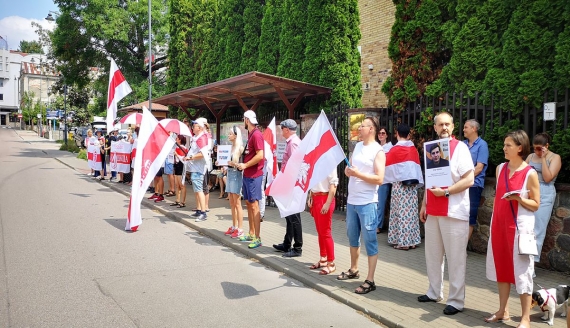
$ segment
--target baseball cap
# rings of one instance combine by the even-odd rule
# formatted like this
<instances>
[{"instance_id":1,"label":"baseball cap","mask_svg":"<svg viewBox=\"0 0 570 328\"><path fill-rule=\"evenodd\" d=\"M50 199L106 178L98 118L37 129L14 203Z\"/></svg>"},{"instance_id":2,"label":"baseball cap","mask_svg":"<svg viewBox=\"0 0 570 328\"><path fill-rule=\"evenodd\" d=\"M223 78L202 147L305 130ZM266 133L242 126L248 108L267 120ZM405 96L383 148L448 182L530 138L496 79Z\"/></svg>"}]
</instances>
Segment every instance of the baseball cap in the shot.
<instances>
[{"instance_id":1,"label":"baseball cap","mask_svg":"<svg viewBox=\"0 0 570 328\"><path fill-rule=\"evenodd\" d=\"M252 124L257 125L258 123L255 112L251 110L249 110L244 113L244 118L250 119L249 120Z\"/></svg>"},{"instance_id":2,"label":"baseball cap","mask_svg":"<svg viewBox=\"0 0 570 328\"><path fill-rule=\"evenodd\" d=\"M207 120L206 119L201 117L202 118L195 119L197 120L192 121L192 124L197 124L201 127L204 128L205 124L207 124Z\"/></svg>"},{"instance_id":3,"label":"baseball cap","mask_svg":"<svg viewBox=\"0 0 570 328\"><path fill-rule=\"evenodd\" d=\"M286 128L290 130L296 130L297 126L297 123L292 119L288 119L283 121L280 123L280 126Z\"/></svg>"}]
</instances>

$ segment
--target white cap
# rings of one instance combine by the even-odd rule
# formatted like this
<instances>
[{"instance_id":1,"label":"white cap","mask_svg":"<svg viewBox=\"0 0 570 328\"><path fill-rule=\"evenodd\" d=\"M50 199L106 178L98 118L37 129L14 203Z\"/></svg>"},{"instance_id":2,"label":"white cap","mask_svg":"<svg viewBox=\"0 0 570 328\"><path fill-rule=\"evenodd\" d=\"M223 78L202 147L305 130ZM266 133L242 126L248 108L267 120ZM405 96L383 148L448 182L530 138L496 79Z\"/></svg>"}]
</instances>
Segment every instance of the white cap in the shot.
<instances>
[{"instance_id":1,"label":"white cap","mask_svg":"<svg viewBox=\"0 0 570 328\"><path fill-rule=\"evenodd\" d=\"M193 124L197 124L201 127L204 128L205 124L207 124L207 120L205 118L201 117L199 118L195 119L197 120L192 121Z\"/></svg>"},{"instance_id":2,"label":"white cap","mask_svg":"<svg viewBox=\"0 0 570 328\"><path fill-rule=\"evenodd\" d=\"M255 112L251 110L249 110L244 113L244 117L248 119L252 124L257 125L258 123Z\"/></svg>"}]
</instances>

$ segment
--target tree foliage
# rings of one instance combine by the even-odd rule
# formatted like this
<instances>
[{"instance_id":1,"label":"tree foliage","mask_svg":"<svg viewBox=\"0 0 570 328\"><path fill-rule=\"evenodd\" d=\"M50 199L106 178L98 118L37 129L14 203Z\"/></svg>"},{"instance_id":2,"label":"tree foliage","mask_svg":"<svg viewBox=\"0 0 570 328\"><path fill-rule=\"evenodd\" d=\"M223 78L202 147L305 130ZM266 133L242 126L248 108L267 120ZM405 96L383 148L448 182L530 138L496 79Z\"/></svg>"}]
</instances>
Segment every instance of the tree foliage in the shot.
<instances>
[{"instance_id":1,"label":"tree foliage","mask_svg":"<svg viewBox=\"0 0 570 328\"><path fill-rule=\"evenodd\" d=\"M258 51L259 55L257 65L257 70L269 74L276 74L278 63L280 59L279 44L280 43L281 25L283 17L282 8L282 1L278 0L267 0L264 7L264 12L261 25L261 32Z\"/></svg>"},{"instance_id":2,"label":"tree foliage","mask_svg":"<svg viewBox=\"0 0 570 328\"><path fill-rule=\"evenodd\" d=\"M18 51L25 53L29 53L44 54L41 43L40 42L36 40L30 41L21 40L18 49Z\"/></svg>"},{"instance_id":3,"label":"tree foliage","mask_svg":"<svg viewBox=\"0 0 570 328\"><path fill-rule=\"evenodd\" d=\"M282 6L284 7L282 12L287 13L283 18L282 27L279 39L279 49L280 57L277 68L277 75L297 80L303 80L304 76L303 69L303 63L305 59L306 37L307 17L306 9L310 0L284 0Z\"/></svg>"}]
</instances>

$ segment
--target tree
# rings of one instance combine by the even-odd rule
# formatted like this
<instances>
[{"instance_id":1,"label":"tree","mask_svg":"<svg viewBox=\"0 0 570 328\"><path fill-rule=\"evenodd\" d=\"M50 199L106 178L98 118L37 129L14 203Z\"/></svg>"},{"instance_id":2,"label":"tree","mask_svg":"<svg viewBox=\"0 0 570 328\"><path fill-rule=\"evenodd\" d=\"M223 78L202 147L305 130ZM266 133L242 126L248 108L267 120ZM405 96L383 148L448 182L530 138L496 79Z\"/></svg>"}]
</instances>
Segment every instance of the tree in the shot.
<instances>
[{"instance_id":1,"label":"tree","mask_svg":"<svg viewBox=\"0 0 570 328\"><path fill-rule=\"evenodd\" d=\"M456 34L457 26L453 20L455 11L454 1L450 0L445 1L425 0L394 0L396 7L396 18L392 30L392 36L387 50L392 61L392 74L384 83L382 90L389 98L389 103L394 106L396 110L403 110L408 103L413 101L426 91L427 86L436 81L445 65L450 61L453 36Z\"/></svg>"},{"instance_id":2,"label":"tree","mask_svg":"<svg viewBox=\"0 0 570 328\"><path fill-rule=\"evenodd\" d=\"M279 46L283 15L281 11L282 9L282 1L276 0L267 0L264 9L263 18L261 24L261 32L258 51L259 55L257 65L257 70L269 74L276 74L278 64L280 57Z\"/></svg>"},{"instance_id":3,"label":"tree","mask_svg":"<svg viewBox=\"0 0 570 328\"><path fill-rule=\"evenodd\" d=\"M195 29L193 15L197 11L192 0L170 0L170 13L169 17L170 23L170 39L168 48L169 70L167 76L167 83L169 92L174 92L194 86L192 82L195 74L194 64L195 58L193 34Z\"/></svg>"},{"instance_id":4,"label":"tree","mask_svg":"<svg viewBox=\"0 0 570 328\"><path fill-rule=\"evenodd\" d=\"M309 0L283 0L282 12L286 14L283 19L282 28L279 40L279 51L280 55L277 70L277 75L296 80L302 80L304 77L302 66L305 59L305 45L307 18L306 8L308 7Z\"/></svg>"},{"instance_id":5,"label":"tree","mask_svg":"<svg viewBox=\"0 0 570 328\"><path fill-rule=\"evenodd\" d=\"M225 0L221 6L220 14L223 22L222 28L224 39L221 40L224 47L224 50L222 60L220 64L221 68L219 79L223 79L238 75L242 73L241 66L241 55L244 42L244 22L243 18L245 6L243 0Z\"/></svg>"},{"instance_id":6,"label":"tree","mask_svg":"<svg viewBox=\"0 0 570 328\"><path fill-rule=\"evenodd\" d=\"M263 7L266 0L246 0L243 15L243 34L244 40L241 53L241 60L240 71L243 73L256 70L257 66L259 52L258 52L263 16Z\"/></svg>"},{"instance_id":7,"label":"tree","mask_svg":"<svg viewBox=\"0 0 570 328\"><path fill-rule=\"evenodd\" d=\"M360 81L360 55L357 48L360 41L358 0L340 0L331 2L326 0L309 0L307 12L310 18L307 22L305 44L306 44L305 57L302 67L303 81L332 88L333 92L330 100L330 104L342 103L353 107L360 107L362 92Z\"/></svg>"},{"instance_id":8,"label":"tree","mask_svg":"<svg viewBox=\"0 0 570 328\"><path fill-rule=\"evenodd\" d=\"M25 53L29 53L44 54L44 52L41 45L39 41L33 40L35 41L29 41L21 40L19 46L18 51Z\"/></svg>"},{"instance_id":9,"label":"tree","mask_svg":"<svg viewBox=\"0 0 570 328\"><path fill-rule=\"evenodd\" d=\"M58 68L66 78L68 84L74 84L81 88L89 83L92 77L90 73L92 67L104 68L103 73L109 68L108 56L114 58L129 83L134 85L148 78L148 66L144 64L148 54L148 3L131 0L102 0L90 1L88 6L84 5L84 1L78 0L55 0L61 14L57 18L57 25L51 37L54 57L58 60ZM166 56L162 53L166 47L166 41L168 29L166 0L152 0L152 20L153 52L156 57L151 69L155 71L166 66ZM101 74L104 79L108 78L105 74Z\"/></svg>"}]
</instances>

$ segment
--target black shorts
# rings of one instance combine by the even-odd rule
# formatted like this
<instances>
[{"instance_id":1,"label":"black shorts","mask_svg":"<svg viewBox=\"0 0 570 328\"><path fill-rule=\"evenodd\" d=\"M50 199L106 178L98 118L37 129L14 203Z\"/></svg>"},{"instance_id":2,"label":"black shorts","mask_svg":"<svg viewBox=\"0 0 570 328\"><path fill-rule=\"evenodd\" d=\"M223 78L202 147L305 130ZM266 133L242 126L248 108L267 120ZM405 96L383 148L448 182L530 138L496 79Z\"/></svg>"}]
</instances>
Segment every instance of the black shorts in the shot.
<instances>
[{"instance_id":1,"label":"black shorts","mask_svg":"<svg viewBox=\"0 0 570 328\"><path fill-rule=\"evenodd\" d=\"M180 162L174 164L174 175L181 176L183 172L184 167L184 163Z\"/></svg>"},{"instance_id":2,"label":"black shorts","mask_svg":"<svg viewBox=\"0 0 570 328\"><path fill-rule=\"evenodd\" d=\"M156 177L162 177L162 176L164 172L164 168L162 167L161 167L156 174Z\"/></svg>"}]
</instances>

